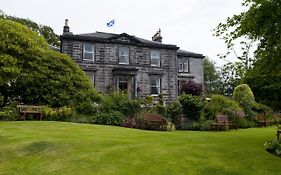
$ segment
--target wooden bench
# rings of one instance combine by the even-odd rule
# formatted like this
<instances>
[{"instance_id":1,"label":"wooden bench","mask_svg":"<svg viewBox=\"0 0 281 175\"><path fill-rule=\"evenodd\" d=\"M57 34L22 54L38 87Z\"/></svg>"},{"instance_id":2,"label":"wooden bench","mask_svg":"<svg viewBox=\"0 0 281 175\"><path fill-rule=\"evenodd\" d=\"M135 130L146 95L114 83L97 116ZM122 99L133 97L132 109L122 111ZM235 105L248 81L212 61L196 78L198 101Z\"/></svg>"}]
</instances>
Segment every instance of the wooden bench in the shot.
<instances>
[{"instance_id":1,"label":"wooden bench","mask_svg":"<svg viewBox=\"0 0 281 175\"><path fill-rule=\"evenodd\" d=\"M166 121L161 115L152 113L143 113L140 120L139 127L142 129L154 129L161 130L161 127L166 124Z\"/></svg>"},{"instance_id":2,"label":"wooden bench","mask_svg":"<svg viewBox=\"0 0 281 175\"><path fill-rule=\"evenodd\" d=\"M256 118L258 119L258 123L260 127L270 125L271 123L271 121L266 119L264 115L260 115Z\"/></svg>"},{"instance_id":3,"label":"wooden bench","mask_svg":"<svg viewBox=\"0 0 281 175\"><path fill-rule=\"evenodd\" d=\"M27 105L17 105L17 107L18 109L22 120L25 120L26 116L26 114L32 114L34 119L34 117L38 120L42 120L43 115L42 108L43 110L43 106L39 106Z\"/></svg>"},{"instance_id":4,"label":"wooden bench","mask_svg":"<svg viewBox=\"0 0 281 175\"><path fill-rule=\"evenodd\" d=\"M220 114L216 116L216 120L215 123L212 124L212 127L215 127L217 132L221 126L222 127L223 127L225 130L227 126L229 129L229 130L234 127L236 130L237 132L237 125L229 121L229 119L227 115L222 115Z\"/></svg>"}]
</instances>

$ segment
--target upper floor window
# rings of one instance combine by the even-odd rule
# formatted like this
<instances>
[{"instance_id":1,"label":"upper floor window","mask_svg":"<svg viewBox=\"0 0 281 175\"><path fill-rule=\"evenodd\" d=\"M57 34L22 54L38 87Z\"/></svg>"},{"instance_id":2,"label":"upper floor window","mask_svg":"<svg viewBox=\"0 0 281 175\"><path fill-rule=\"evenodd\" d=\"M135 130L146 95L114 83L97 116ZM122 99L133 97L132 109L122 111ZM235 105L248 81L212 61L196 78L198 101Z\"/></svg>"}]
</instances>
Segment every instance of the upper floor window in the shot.
<instances>
[{"instance_id":1,"label":"upper floor window","mask_svg":"<svg viewBox=\"0 0 281 175\"><path fill-rule=\"evenodd\" d=\"M94 61L94 45L90 43L84 43L83 48L83 60L87 60Z\"/></svg>"},{"instance_id":2,"label":"upper floor window","mask_svg":"<svg viewBox=\"0 0 281 175\"><path fill-rule=\"evenodd\" d=\"M150 79L150 87L151 95L156 95L160 94L161 86L161 81L160 77L156 76L151 76Z\"/></svg>"},{"instance_id":3,"label":"upper floor window","mask_svg":"<svg viewBox=\"0 0 281 175\"><path fill-rule=\"evenodd\" d=\"M178 58L178 66L179 72L189 72L189 59L180 58L179 60Z\"/></svg>"},{"instance_id":4,"label":"upper floor window","mask_svg":"<svg viewBox=\"0 0 281 175\"><path fill-rule=\"evenodd\" d=\"M152 50L151 53L151 66L158 67L160 67L160 52L155 50Z\"/></svg>"},{"instance_id":5,"label":"upper floor window","mask_svg":"<svg viewBox=\"0 0 281 175\"><path fill-rule=\"evenodd\" d=\"M125 47L119 47L119 64L129 64L129 48Z\"/></svg>"}]
</instances>

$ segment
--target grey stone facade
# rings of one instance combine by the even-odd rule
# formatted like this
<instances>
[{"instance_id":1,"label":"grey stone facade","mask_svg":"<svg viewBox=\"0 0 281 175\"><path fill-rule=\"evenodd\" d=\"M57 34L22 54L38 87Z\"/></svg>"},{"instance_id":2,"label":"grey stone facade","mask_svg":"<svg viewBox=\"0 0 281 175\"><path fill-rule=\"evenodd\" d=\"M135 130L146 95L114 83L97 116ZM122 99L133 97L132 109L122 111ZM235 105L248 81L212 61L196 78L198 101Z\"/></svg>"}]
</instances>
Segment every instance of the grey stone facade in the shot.
<instances>
[{"instance_id":1,"label":"grey stone facade","mask_svg":"<svg viewBox=\"0 0 281 175\"><path fill-rule=\"evenodd\" d=\"M180 87L182 83L188 81L188 80L192 80L198 83L204 84L204 79L203 64L203 60L204 56L201 54L197 54L195 53L182 50L178 50L177 52L177 56L178 64L179 65L180 60L185 60L188 65L188 70L186 71L180 71L180 69L179 68L178 75L178 86Z\"/></svg>"},{"instance_id":2,"label":"grey stone facade","mask_svg":"<svg viewBox=\"0 0 281 175\"><path fill-rule=\"evenodd\" d=\"M159 32L154 42L133 36L124 33L120 35L100 32L85 34L75 35L69 32L69 27L68 27L61 37L61 52L67 54L90 76L97 91L104 92L111 88L126 90L131 98L143 98L151 94L156 96L161 93L163 96L166 103L169 103L176 100L178 95L178 90L179 80L195 79L198 82L203 83L202 54L197 54L194 58L194 55L185 53L179 53L177 45L170 45L161 43L162 37ZM178 66L178 56L189 60L189 64L190 71L187 73L179 73ZM160 65L155 65L154 62L158 63L159 58Z\"/></svg>"}]
</instances>

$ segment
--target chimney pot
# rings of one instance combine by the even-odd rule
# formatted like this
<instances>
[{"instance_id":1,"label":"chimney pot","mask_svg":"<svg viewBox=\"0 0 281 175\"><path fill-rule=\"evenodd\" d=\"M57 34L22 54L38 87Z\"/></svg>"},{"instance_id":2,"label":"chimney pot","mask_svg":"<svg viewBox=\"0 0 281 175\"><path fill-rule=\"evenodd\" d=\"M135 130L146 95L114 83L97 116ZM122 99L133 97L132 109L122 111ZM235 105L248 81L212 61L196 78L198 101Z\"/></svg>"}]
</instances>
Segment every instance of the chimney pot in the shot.
<instances>
[{"instance_id":1,"label":"chimney pot","mask_svg":"<svg viewBox=\"0 0 281 175\"><path fill-rule=\"evenodd\" d=\"M65 26L68 26L68 19L65 19Z\"/></svg>"},{"instance_id":2,"label":"chimney pot","mask_svg":"<svg viewBox=\"0 0 281 175\"><path fill-rule=\"evenodd\" d=\"M65 24L63 28L63 34L71 34L70 31L70 29L68 25L68 19L65 19Z\"/></svg>"},{"instance_id":3,"label":"chimney pot","mask_svg":"<svg viewBox=\"0 0 281 175\"><path fill-rule=\"evenodd\" d=\"M162 43L161 29L159 27L159 29L156 33L152 38L152 42L153 41L157 42Z\"/></svg>"}]
</instances>

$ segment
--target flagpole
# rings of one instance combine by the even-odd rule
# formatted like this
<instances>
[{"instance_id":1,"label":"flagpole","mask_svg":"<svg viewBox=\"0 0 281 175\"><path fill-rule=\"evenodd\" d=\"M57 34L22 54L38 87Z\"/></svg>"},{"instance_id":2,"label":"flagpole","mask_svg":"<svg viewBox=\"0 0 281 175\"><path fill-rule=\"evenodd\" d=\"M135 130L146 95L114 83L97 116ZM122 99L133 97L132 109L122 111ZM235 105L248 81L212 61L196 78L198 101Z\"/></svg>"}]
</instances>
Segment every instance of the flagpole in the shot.
<instances>
[{"instance_id":1,"label":"flagpole","mask_svg":"<svg viewBox=\"0 0 281 175\"><path fill-rule=\"evenodd\" d=\"M116 27L115 18L114 21L114 33L117 32L115 31Z\"/></svg>"}]
</instances>

